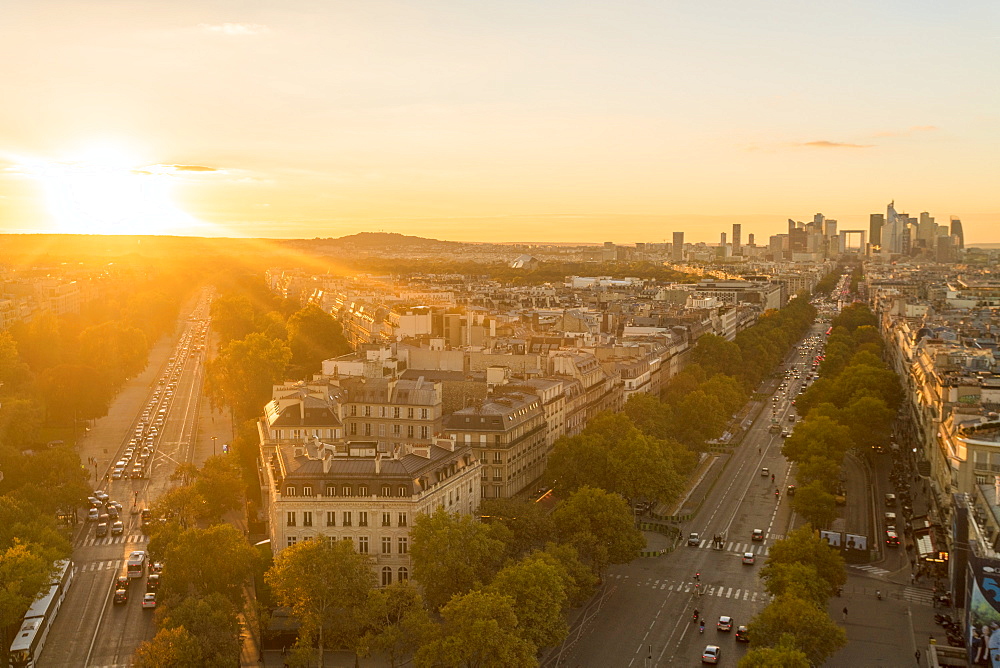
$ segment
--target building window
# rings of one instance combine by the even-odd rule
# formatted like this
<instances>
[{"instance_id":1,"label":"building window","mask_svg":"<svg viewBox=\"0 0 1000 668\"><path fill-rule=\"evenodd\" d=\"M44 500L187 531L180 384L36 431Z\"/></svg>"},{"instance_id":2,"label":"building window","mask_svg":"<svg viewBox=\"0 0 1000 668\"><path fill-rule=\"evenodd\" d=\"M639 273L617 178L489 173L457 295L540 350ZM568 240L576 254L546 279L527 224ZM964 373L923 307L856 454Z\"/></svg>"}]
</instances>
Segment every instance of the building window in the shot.
<instances>
[{"instance_id":1,"label":"building window","mask_svg":"<svg viewBox=\"0 0 1000 668\"><path fill-rule=\"evenodd\" d=\"M326 511L326 526L336 526L335 516L337 512L333 511Z\"/></svg>"},{"instance_id":2,"label":"building window","mask_svg":"<svg viewBox=\"0 0 1000 668\"><path fill-rule=\"evenodd\" d=\"M335 496L336 492L335 491L335 486L329 485L325 487L325 496L330 497L331 497Z\"/></svg>"},{"instance_id":3,"label":"building window","mask_svg":"<svg viewBox=\"0 0 1000 668\"><path fill-rule=\"evenodd\" d=\"M414 417L414 410L411 406L409 409L408 407L408 419L413 419Z\"/></svg>"},{"instance_id":4,"label":"building window","mask_svg":"<svg viewBox=\"0 0 1000 668\"><path fill-rule=\"evenodd\" d=\"M286 526L296 526L296 513L293 511L286 513Z\"/></svg>"},{"instance_id":5,"label":"building window","mask_svg":"<svg viewBox=\"0 0 1000 668\"><path fill-rule=\"evenodd\" d=\"M501 435L494 435L494 445L497 447L501 446L502 442L501 437Z\"/></svg>"},{"instance_id":6,"label":"building window","mask_svg":"<svg viewBox=\"0 0 1000 668\"><path fill-rule=\"evenodd\" d=\"M341 539L348 542L353 546L353 538L350 536L346 536Z\"/></svg>"},{"instance_id":7,"label":"building window","mask_svg":"<svg viewBox=\"0 0 1000 668\"><path fill-rule=\"evenodd\" d=\"M364 426L364 435L367 436L371 436L372 434L371 424L369 423L365 423Z\"/></svg>"},{"instance_id":8,"label":"building window","mask_svg":"<svg viewBox=\"0 0 1000 668\"><path fill-rule=\"evenodd\" d=\"M304 486L303 489L303 495L308 497L309 496L313 496L313 490L311 486Z\"/></svg>"},{"instance_id":9,"label":"building window","mask_svg":"<svg viewBox=\"0 0 1000 668\"><path fill-rule=\"evenodd\" d=\"M397 492L398 490L398 496L401 497L405 497L407 494L407 488L404 486L399 486Z\"/></svg>"},{"instance_id":10,"label":"building window","mask_svg":"<svg viewBox=\"0 0 1000 668\"><path fill-rule=\"evenodd\" d=\"M421 410L421 419L426 420L428 419L428 409L424 408L422 409Z\"/></svg>"},{"instance_id":11,"label":"building window","mask_svg":"<svg viewBox=\"0 0 1000 668\"><path fill-rule=\"evenodd\" d=\"M357 406L353 404L350 408L350 415L353 416L357 416Z\"/></svg>"},{"instance_id":12,"label":"building window","mask_svg":"<svg viewBox=\"0 0 1000 668\"><path fill-rule=\"evenodd\" d=\"M493 480L496 481L501 481L502 479L501 473L501 469L499 468L494 468L493 471Z\"/></svg>"},{"instance_id":13,"label":"building window","mask_svg":"<svg viewBox=\"0 0 1000 668\"><path fill-rule=\"evenodd\" d=\"M400 425L398 424L393 424L392 427L392 435L395 437L399 437L401 433Z\"/></svg>"},{"instance_id":14,"label":"building window","mask_svg":"<svg viewBox=\"0 0 1000 668\"><path fill-rule=\"evenodd\" d=\"M381 496L385 497L389 497L391 494L391 489L389 485L383 485L381 488Z\"/></svg>"},{"instance_id":15,"label":"building window","mask_svg":"<svg viewBox=\"0 0 1000 668\"><path fill-rule=\"evenodd\" d=\"M494 498L501 498L501 487L499 486L494 486Z\"/></svg>"},{"instance_id":16,"label":"building window","mask_svg":"<svg viewBox=\"0 0 1000 668\"><path fill-rule=\"evenodd\" d=\"M498 451L497 451L493 453L494 457L493 462L494 460L494 464L502 464L502 452Z\"/></svg>"},{"instance_id":17,"label":"building window","mask_svg":"<svg viewBox=\"0 0 1000 668\"><path fill-rule=\"evenodd\" d=\"M289 547L294 546L297 542L297 537L295 536L288 536L286 539L286 547Z\"/></svg>"},{"instance_id":18,"label":"building window","mask_svg":"<svg viewBox=\"0 0 1000 668\"><path fill-rule=\"evenodd\" d=\"M392 584L392 568L387 566L382 568L382 586L388 586Z\"/></svg>"},{"instance_id":19,"label":"building window","mask_svg":"<svg viewBox=\"0 0 1000 668\"><path fill-rule=\"evenodd\" d=\"M312 527L312 515L313 515L311 511L303 511L303 526Z\"/></svg>"},{"instance_id":20,"label":"building window","mask_svg":"<svg viewBox=\"0 0 1000 668\"><path fill-rule=\"evenodd\" d=\"M352 514L349 510L343 513L342 518L342 526L347 527L352 526Z\"/></svg>"},{"instance_id":21,"label":"building window","mask_svg":"<svg viewBox=\"0 0 1000 668\"><path fill-rule=\"evenodd\" d=\"M408 571L406 567L400 567L397 572L398 574L398 582L404 582L408 580Z\"/></svg>"},{"instance_id":22,"label":"building window","mask_svg":"<svg viewBox=\"0 0 1000 668\"><path fill-rule=\"evenodd\" d=\"M382 418L386 417L386 407L384 406L379 406L379 411L378 409L379 417Z\"/></svg>"},{"instance_id":23,"label":"building window","mask_svg":"<svg viewBox=\"0 0 1000 668\"><path fill-rule=\"evenodd\" d=\"M350 435L357 435L357 423L352 422L349 426L349 431Z\"/></svg>"},{"instance_id":24,"label":"building window","mask_svg":"<svg viewBox=\"0 0 1000 668\"><path fill-rule=\"evenodd\" d=\"M359 511L359 518L358 526L368 526L368 513L365 511Z\"/></svg>"},{"instance_id":25,"label":"building window","mask_svg":"<svg viewBox=\"0 0 1000 668\"><path fill-rule=\"evenodd\" d=\"M362 536L358 538L358 552L361 554L369 554L369 538L366 536Z\"/></svg>"},{"instance_id":26,"label":"building window","mask_svg":"<svg viewBox=\"0 0 1000 668\"><path fill-rule=\"evenodd\" d=\"M296 488L294 487L288 486L290 487L286 487L286 493L285 491L286 496L296 496Z\"/></svg>"},{"instance_id":27,"label":"building window","mask_svg":"<svg viewBox=\"0 0 1000 668\"><path fill-rule=\"evenodd\" d=\"M408 554L408 537L398 537L398 550L399 554Z\"/></svg>"},{"instance_id":28,"label":"building window","mask_svg":"<svg viewBox=\"0 0 1000 668\"><path fill-rule=\"evenodd\" d=\"M371 406L365 406L364 409L364 416L366 417L370 417L371 415Z\"/></svg>"},{"instance_id":29,"label":"building window","mask_svg":"<svg viewBox=\"0 0 1000 668\"><path fill-rule=\"evenodd\" d=\"M391 537L381 537L381 554L391 554Z\"/></svg>"},{"instance_id":30,"label":"building window","mask_svg":"<svg viewBox=\"0 0 1000 668\"><path fill-rule=\"evenodd\" d=\"M378 427L378 436L381 437L385 437L385 424L379 422Z\"/></svg>"},{"instance_id":31,"label":"building window","mask_svg":"<svg viewBox=\"0 0 1000 668\"><path fill-rule=\"evenodd\" d=\"M398 407L394 407L393 410L393 417L397 420L400 416L400 408Z\"/></svg>"},{"instance_id":32,"label":"building window","mask_svg":"<svg viewBox=\"0 0 1000 668\"><path fill-rule=\"evenodd\" d=\"M403 527L407 526L407 513L398 513L398 526Z\"/></svg>"},{"instance_id":33,"label":"building window","mask_svg":"<svg viewBox=\"0 0 1000 668\"><path fill-rule=\"evenodd\" d=\"M414 429L413 425L408 425L407 428L407 437L412 438L414 435Z\"/></svg>"},{"instance_id":34,"label":"building window","mask_svg":"<svg viewBox=\"0 0 1000 668\"><path fill-rule=\"evenodd\" d=\"M337 537L330 535L332 536L327 536L327 540L328 544L330 547L334 547L337 541Z\"/></svg>"},{"instance_id":35,"label":"building window","mask_svg":"<svg viewBox=\"0 0 1000 668\"><path fill-rule=\"evenodd\" d=\"M481 488L481 498L486 499L484 498L489 498L487 497L488 487L484 485Z\"/></svg>"},{"instance_id":36,"label":"building window","mask_svg":"<svg viewBox=\"0 0 1000 668\"><path fill-rule=\"evenodd\" d=\"M427 439L428 437L428 427L426 426L421 426L420 429L420 438L423 439Z\"/></svg>"},{"instance_id":37,"label":"building window","mask_svg":"<svg viewBox=\"0 0 1000 668\"><path fill-rule=\"evenodd\" d=\"M342 489L342 496L347 497L351 497L353 492L352 488L348 486L344 486Z\"/></svg>"},{"instance_id":38,"label":"building window","mask_svg":"<svg viewBox=\"0 0 1000 668\"><path fill-rule=\"evenodd\" d=\"M364 485L360 486L359 487L359 496L364 497L365 497L369 496L368 489L368 487Z\"/></svg>"},{"instance_id":39,"label":"building window","mask_svg":"<svg viewBox=\"0 0 1000 668\"><path fill-rule=\"evenodd\" d=\"M385 527L391 526L391 513L387 512L382 512L382 526Z\"/></svg>"}]
</instances>

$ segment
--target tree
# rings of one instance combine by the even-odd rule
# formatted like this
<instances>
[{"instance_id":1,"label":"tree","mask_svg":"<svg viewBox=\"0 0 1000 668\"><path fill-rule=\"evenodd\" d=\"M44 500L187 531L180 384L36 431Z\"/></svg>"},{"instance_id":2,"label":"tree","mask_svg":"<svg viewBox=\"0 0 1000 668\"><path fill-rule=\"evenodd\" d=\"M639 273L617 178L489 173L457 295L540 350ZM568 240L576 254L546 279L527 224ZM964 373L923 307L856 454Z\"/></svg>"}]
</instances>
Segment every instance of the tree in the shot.
<instances>
[{"instance_id":1,"label":"tree","mask_svg":"<svg viewBox=\"0 0 1000 668\"><path fill-rule=\"evenodd\" d=\"M765 569L772 564L806 563L812 565L816 570L822 582L826 583L830 596L845 584L846 580L845 562L838 552L814 535L811 526L807 524L789 533L785 539L775 542L770 549Z\"/></svg>"},{"instance_id":2,"label":"tree","mask_svg":"<svg viewBox=\"0 0 1000 668\"><path fill-rule=\"evenodd\" d=\"M76 364L63 364L46 369L39 377L39 385L45 400L49 420L61 424L73 424L76 419L95 419L106 415L113 393L113 389L107 376L91 366Z\"/></svg>"},{"instance_id":3,"label":"tree","mask_svg":"<svg viewBox=\"0 0 1000 668\"><path fill-rule=\"evenodd\" d=\"M506 554L505 542L496 539L496 526L479 523L469 516L450 513L440 506L433 514L418 515L411 531L412 545L410 549L414 577L421 585L428 604L434 608L440 608L454 596L484 585L490 581L499 569Z\"/></svg>"},{"instance_id":4,"label":"tree","mask_svg":"<svg viewBox=\"0 0 1000 668\"><path fill-rule=\"evenodd\" d=\"M189 633L183 626L172 628L164 628L159 630L152 640L143 642L137 647L134 658L135 664L141 668L197 668L204 665L198 640Z\"/></svg>"},{"instance_id":5,"label":"tree","mask_svg":"<svg viewBox=\"0 0 1000 668\"><path fill-rule=\"evenodd\" d=\"M553 512L553 518L560 541L572 545L600 577L609 564L626 563L634 559L645 544L643 534L635 528L632 512L622 497L594 488L582 487L558 505Z\"/></svg>"},{"instance_id":6,"label":"tree","mask_svg":"<svg viewBox=\"0 0 1000 668\"><path fill-rule=\"evenodd\" d=\"M747 626L753 648L774 646L783 640L782 636L786 634L792 636L794 647L806 655L812 665L821 665L839 649L846 644L846 633L830 619L829 615L811 602L791 595L784 595L775 599L760 612Z\"/></svg>"},{"instance_id":7,"label":"tree","mask_svg":"<svg viewBox=\"0 0 1000 668\"><path fill-rule=\"evenodd\" d=\"M25 612L35 599L44 589L50 581L52 562L29 546L15 539L12 544L4 549L0 549L0 629L12 627L19 622Z\"/></svg>"},{"instance_id":8,"label":"tree","mask_svg":"<svg viewBox=\"0 0 1000 668\"><path fill-rule=\"evenodd\" d=\"M221 521L222 517L226 512L242 508L243 485L238 467L234 460L232 455L218 455L206 459L196 478L194 485L195 489L205 501L204 512L203 516L215 522Z\"/></svg>"},{"instance_id":9,"label":"tree","mask_svg":"<svg viewBox=\"0 0 1000 668\"><path fill-rule=\"evenodd\" d=\"M163 585L165 597L168 601L180 599L187 596L206 596L212 593L221 594L235 606L241 607L244 597L244 588L251 577L255 551L246 541L242 533L230 524L218 524L205 529L193 528L181 532L165 546L164 559L169 565L169 578L165 579Z\"/></svg>"},{"instance_id":10,"label":"tree","mask_svg":"<svg viewBox=\"0 0 1000 668\"><path fill-rule=\"evenodd\" d=\"M228 667L238 663L241 649L240 634L240 624L237 608L220 593L211 593L204 597L186 597L178 604L161 610L166 610L159 620L160 629L171 629L175 628L190 629L189 633L198 643L201 665L206 666Z\"/></svg>"},{"instance_id":11,"label":"tree","mask_svg":"<svg viewBox=\"0 0 1000 668\"><path fill-rule=\"evenodd\" d=\"M835 462L840 462L847 451L853 444L850 437L850 430L831 418L823 416L814 416L810 414L798 424L790 437L785 440L782 446L782 454L793 461L800 461L814 455L819 454Z\"/></svg>"},{"instance_id":12,"label":"tree","mask_svg":"<svg viewBox=\"0 0 1000 668\"><path fill-rule=\"evenodd\" d=\"M554 535L554 528L551 517L543 505L526 500L495 498L497 499L484 499L479 506L479 514L486 523L501 523L510 530L511 539L507 546L509 556L517 559L534 549L541 549Z\"/></svg>"},{"instance_id":13,"label":"tree","mask_svg":"<svg viewBox=\"0 0 1000 668\"><path fill-rule=\"evenodd\" d=\"M709 376L716 374L724 374L735 375L741 367L743 359L741 350L739 345L714 334L704 334L698 340L691 354L691 361L701 366Z\"/></svg>"},{"instance_id":14,"label":"tree","mask_svg":"<svg viewBox=\"0 0 1000 668\"><path fill-rule=\"evenodd\" d=\"M566 592L568 604L573 607L581 605L591 597L598 584L598 578L590 568L580 560L577 550L571 545L550 542L546 545L544 550L532 553L532 558L544 560L560 567L560 574L564 577L563 586Z\"/></svg>"},{"instance_id":15,"label":"tree","mask_svg":"<svg viewBox=\"0 0 1000 668\"><path fill-rule=\"evenodd\" d=\"M792 499L792 508L814 527L825 528L836 518L836 508L835 497L824 489L822 483L818 481L814 481L799 488L796 494Z\"/></svg>"},{"instance_id":16,"label":"tree","mask_svg":"<svg viewBox=\"0 0 1000 668\"><path fill-rule=\"evenodd\" d=\"M537 647L552 647L563 641L568 633L568 627L562 613L567 606L568 601L564 585L566 576L561 567L546 559L531 556L502 569L487 589L513 598L522 637Z\"/></svg>"},{"instance_id":17,"label":"tree","mask_svg":"<svg viewBox=\"0 0 1000 668\"><path fill-rule=\"evenodd\" d=\"M273 567L264 575L279 604L290 608L295 616L299 619L306 634L317 639L319 667L323 666L323 651L331 635L338 634L341 640L355 637L360 620L360 612L374 584L374 578L369 557L356 553L350 541L329 542L324 540L310 540L285 548L277 555Z\"/></svg>"},{"instance_id":18,"label":"tree","mask_svg":"<svg viewBox=\"0 0 1000 668\"><path fill-rule=\"evenodd\" d=\"M522 636L523 629L518 620L514 601L511 597L491 591L472 591L463 595L456 595L441 611L443 625L438 637L420 648L413 659L418 668L446 667L451 668L520 668L537 666L536 647Z\"/></svg>"},{"instance_id":19,"label":"tree","mask_svg":"<svg viewBox=\"0 0 1000 668\"><path fill-rule=\"evenodd\" d=\"M309 304L289 318L287 323L288 333L288 341L292 354L292 364L299 368L303 377L306 377L321 370L321 361L350 352L351 348L343 334L341 325L330 315L314 304Z\"/></svg>"},{"instance_id":20,"label":"tree","mask_svg":"<svg viewBox=\"0 0 1000 668\"><path fill-rule=\"evenodd\" d=\"M759 576L764 582L766 591L774 597L792 595L811 602L822 609L826 606L830 593L829 588L825 582L819 577L815 567L807 563L771 563L761 569Z\"/></svg>"},{"instance_id":21,"label":"tree","mask_svg":"<svg viewBox=\"0 0 1000 668\"><path fill-rule=\"evenodd\" d=\"M855 399L842 409L840 413L840 422L848 426L851 432L853 441L858 448L872 450L888 444L891 436L893 422L895 418L895 412L889 408L882 399L869 396L863 396Z\"/></svg>"},{"instance_id":22,"label":"tree","mask_svg":"<svg viewBox=\"0 0 1000 668\"><path fill-rule=\"evenodd\" d=\"M211 325L218 335L220 349L232 341L242 339L255 331L255 309L250 299L245 294L224 294L213 300L210 310L211 316Z\"/></svg>"},{"instance_id":23,"label":"tree","mask_svg":"<svg viewBox=\"0 0 1000 668\"><path fill-rule=\"evenodd\" d=\"M157 517L169 517L174 518L182 529L187 529L206 513L206 499L190 484L170 489L159 497L151 509Z\"/></svg>"},{"instance_id":24,"label":"tree","mask_svg":"<svg viewBox=\"0 0 1000 668\"><path fill-rule=\"evenodd\" d=\"M269 339L263 334L254 333L241 340L232 341L223 348L218 356L206 364L210 396L230 407L238 420L246 420L258 415L271 397L272 386L283 378L285 368L291 358L291 352L283 342Z\"/></svg>"},{"instance_id":25,"label":"tree","mask_svg":"<svg viewBox=\"0 0 1000 668\"><path fill-rule=\"evenodd\" d=\"M395 668L398 660L413 653L422 645L434 637L436 628L423 604L420 594L410 582L404 580L380 589L373 589L369 592L363 615L365 632L358 640L358 650L361 655L383 654L389 658L391 667Z\"/></svg>"},{"instance_id":26,"label":"tree","mask_svg":"<svg viewBox=\"0 0 1000 668\"><path fill-rule=\"evenodd\" d=\"M7 395L0 403L0 443L6 443L19 448L25 448L38 440L43 420L43 410L39 403L33 398L21 398Z\"/></svg>"},{"instance_id":27,"label":"tree","mask_svg":"<svg viewBox=\"0 0 1000 668\"><path fill-rule=\"evenodd\" d=\"M793 638L789 635L783 635L776 646L770 647L761 647L753 648L742 657L738 664L738 668L813 668L805 653L795 647Z\"/></svg>"}]
</instances>

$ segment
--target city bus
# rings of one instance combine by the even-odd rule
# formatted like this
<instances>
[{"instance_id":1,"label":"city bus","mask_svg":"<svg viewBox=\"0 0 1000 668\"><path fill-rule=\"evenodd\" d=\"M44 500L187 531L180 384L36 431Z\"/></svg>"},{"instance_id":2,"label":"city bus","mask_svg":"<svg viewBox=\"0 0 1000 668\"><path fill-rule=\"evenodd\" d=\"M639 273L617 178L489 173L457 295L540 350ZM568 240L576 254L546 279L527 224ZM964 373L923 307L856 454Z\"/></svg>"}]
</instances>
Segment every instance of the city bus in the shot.
<instances>
[{"instance_id":1,"label":"city bus","mask_svg":"<svg viewBox=\"0 0 1000 668\"><path fill-rule=\"evenodd\" d=\"M146 553L143 551L134 551L128 556L127 567L127 574L129 578L141 578L144 574L146 558Z\"/></svg>"},{"instance_id":2,"label":"city bus","mask_svg":"<svg viewBox=\"0 0 1000 668\"><path fill-rule=\"evenodd\" d=\"M71 560L63 560L55 563L55 573L48 589L43 596L35 600L26 613L10 647L9 656L9 667L14 668L32 668L36 666L49 631L59 610L74 576L73 564Z\"/></svg>"}]
</instances>

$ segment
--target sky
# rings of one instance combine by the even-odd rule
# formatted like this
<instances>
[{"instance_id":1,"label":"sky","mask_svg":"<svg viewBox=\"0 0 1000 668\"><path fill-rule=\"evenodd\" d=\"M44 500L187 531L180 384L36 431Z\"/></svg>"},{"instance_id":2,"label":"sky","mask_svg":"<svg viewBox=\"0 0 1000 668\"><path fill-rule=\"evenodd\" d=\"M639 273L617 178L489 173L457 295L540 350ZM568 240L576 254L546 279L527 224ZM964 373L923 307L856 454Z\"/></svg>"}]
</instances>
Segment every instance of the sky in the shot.
<instances>
[{"instance_id":1,"label":"sky","mask_svg":"<svg viewBox=\"0 0 1000 668\"><path fill-rule=\"evenodd\" d=\"M146 233L289 238L336 237L368 230L464 241L658 242L681 230L689 241L715 241L737 221L761 243L787 228L786 219L810 220L817 211L838 220L840 229L867 229L868 215L895 201L898 212L962 218L967 242L1000 242L1000 3L984 1L746 1L384 0L4 0L0 33L0 232Z\"/></svg>"}]
</instances>

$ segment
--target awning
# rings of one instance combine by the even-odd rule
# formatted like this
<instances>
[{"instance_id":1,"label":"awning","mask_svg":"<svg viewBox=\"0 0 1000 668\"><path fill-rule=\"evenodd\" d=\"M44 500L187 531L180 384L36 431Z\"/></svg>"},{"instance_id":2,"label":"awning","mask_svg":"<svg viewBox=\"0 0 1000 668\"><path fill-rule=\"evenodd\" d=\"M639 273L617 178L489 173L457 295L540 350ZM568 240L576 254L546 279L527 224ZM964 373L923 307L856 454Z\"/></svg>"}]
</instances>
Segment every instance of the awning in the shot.
<instances>
[{"instance_id":1,"label":"awning","mask_svg":"<svg viewBox=\"0 0 1000 668\"><path fill-rule=\"evenodd\" d=\"M922 535L914 537L918 555L922 558L930 557L935 555L934 545L930 535Z\"/></svg>"}]
</instances>

